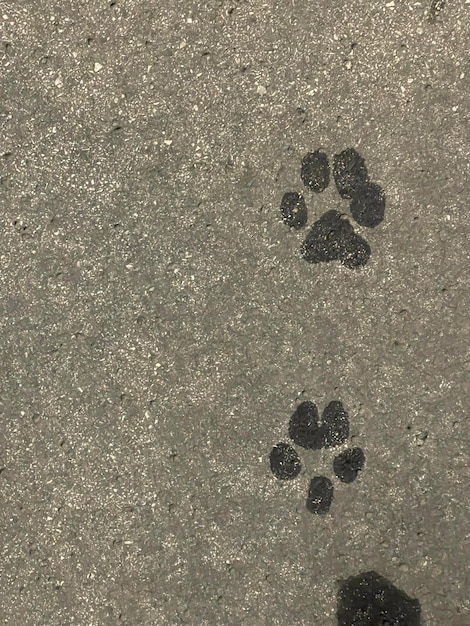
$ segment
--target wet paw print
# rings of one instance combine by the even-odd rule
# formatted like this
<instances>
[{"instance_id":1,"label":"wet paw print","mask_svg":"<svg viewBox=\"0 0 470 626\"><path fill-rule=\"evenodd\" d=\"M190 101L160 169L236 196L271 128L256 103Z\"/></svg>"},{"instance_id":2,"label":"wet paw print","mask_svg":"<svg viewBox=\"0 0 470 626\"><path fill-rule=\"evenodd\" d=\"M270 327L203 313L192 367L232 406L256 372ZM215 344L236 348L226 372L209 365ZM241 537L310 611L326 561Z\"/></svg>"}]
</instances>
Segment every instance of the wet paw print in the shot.
<instances>
[{"instance_id":1,"label":"wet paw print","mask_svg":"<svg viewBox=\"0 0 470 626\"><path fill-rule=\"evenodd\" d=\"M301 248L303 258L310 263L328 262L338 260L347 267L352 268L363 266L368 262L371 252L370 246L365 239L355 232L346 215L336 210L330 210L325 213L314 223ZM350 212L355 221L362 227L374 228L384 219L385 209L385 194L381 187L370 180L364 160L354 148L349 148L333 157L333 176L337 190L341 198L350 202ZM305 186L314 193L321 193L328 187L330 180L330 167L327 155L317 150L303 157L300 177ZM286 192L282 198L280 211L283 220L290 228L301 229L306 225L308 216L306 203L302 194L295 192Z\"/></svg>"},{"instance_id":2,"label":"wet paw print","mask_svg":"<svg viewBox=\"0 0 470 626\"><path fill-rule=\"evenodd\" d=\"M421 626L421 606L418 600L410 597L404 592L396 587L389 581L375 571L370 571L359 574L343 580L337 596L338 602L337 614L338 626Z\"/></svg>"},{"instance_id":3,"label":"wet paw print","mask_svg":"<svg viewBox=\"0 0 470 626\"><path fill-rule=\"evenodd\" d=\"M289 427L289 436L295 444L306 449L315 450L339 446L349 438L349 417L341 402L337 401L330 402L323 412L321 422L316 405L309 400L300 404L290 418ZM274 446L270 454L270 467L273 474L280 480L291 480L298 476L302 467L300 457L295 448L289 443L281 442ZM324 476L317 476L311 479L306 500L306 506L309 511L316 514L327 514L332 504L334 489L332 481ZM360 447L346 449L335 457L333 463L333 470L337 478L346 484L354 481L365 464L365 455Z\"/></svg>"}]
</instances>

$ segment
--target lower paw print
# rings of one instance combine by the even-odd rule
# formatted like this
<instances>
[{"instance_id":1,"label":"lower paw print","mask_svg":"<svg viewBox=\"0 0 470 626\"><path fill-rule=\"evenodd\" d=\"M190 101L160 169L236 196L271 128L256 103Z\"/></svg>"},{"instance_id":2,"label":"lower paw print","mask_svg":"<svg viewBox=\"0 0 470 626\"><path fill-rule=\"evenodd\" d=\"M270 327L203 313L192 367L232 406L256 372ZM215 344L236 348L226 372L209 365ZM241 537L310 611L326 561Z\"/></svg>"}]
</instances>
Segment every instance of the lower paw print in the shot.
<instances>
[{"instance_id":1,"label":"lower paw print","mask_svg":"<svg viewBox=\"0 0 470 626\"><path fill-rule=\"evenodd\" d=\"M421 626L421 607L419 601L410 597L376 572L370 571L354 576L343 581L338 593L338 605L337 614L338 626Z\"/></svg>"},{"instance_id":2,"label":"lower paw print","mask_svg":"<svg viewBox=\"0 0 470 626\"><path fill-rule=\"evenodd\" d=\"M346 215L336 210L330 210L322 215L313 225L302 246L301 251L303 258L308 262L314 264L339 260L345 267L352 268L363 266L368 262L371 253L370 247L365 239L355 232ZM370 180L364 158L353 148L348 148L333 157L333 176L337 190L342 199L350 202L349 209L354 220L362 227L374 228L383 221L385 212L385 195L381 187ZM319 150L306 155L302 161L300 178L307 188L317 194L323 192L328 186L330 179L330 167L327 155ZM307 206L304 198L299 192L286 192L282 198L280 207L282 219L288 226L297 230L303 228L308 221Z\"/></svg>"},{"instance_id":3,"label":"lower paw print","mask_svg":"<svg viewBox=\"0 0 470 626\"><path fill-rule=\"evenodd\" d=\"M324 449L338 446L344 443L349 437L349 417L340 401L331 401L323 411L321 421L316 405L308 400L300 404L290 418L289 427L289 436L294 443L306 449L315 450ZM275 477L281 480L290 480L295 478L300 474L302 467L300 456L297 451L290 443L280 442L272 448L270 455L270 468ZM306 501L306 507L313 514L325 514L329 512L333 500L334 488L332 481L324 476L315 476L310 480ZM354 481L365 465L365 455L360 447L346 449L334 457L333 464L333 470L336 477L344 483L350 483Z\"/></svg>"}]
</instances>

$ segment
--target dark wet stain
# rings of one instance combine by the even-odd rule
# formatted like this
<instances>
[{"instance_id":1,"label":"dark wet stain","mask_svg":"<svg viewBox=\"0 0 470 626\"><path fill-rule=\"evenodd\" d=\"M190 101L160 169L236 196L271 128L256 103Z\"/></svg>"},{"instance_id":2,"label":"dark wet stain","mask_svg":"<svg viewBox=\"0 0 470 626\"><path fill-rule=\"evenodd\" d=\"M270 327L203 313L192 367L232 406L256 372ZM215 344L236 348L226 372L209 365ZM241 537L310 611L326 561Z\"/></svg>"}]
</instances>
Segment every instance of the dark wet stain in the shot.
<instances>
[{"instance_id":1,"label":"dark wet stain","mask_svg":"<svg viewBox=\"0 0 470 626\"><path fill-rule=\"evenodd\" d=\"M411 598L373 570L349 578L342 583L337 596L338 605L337 612L338 626L421 626L421 610L419 601Z\"/></svg>"}]
</instances>

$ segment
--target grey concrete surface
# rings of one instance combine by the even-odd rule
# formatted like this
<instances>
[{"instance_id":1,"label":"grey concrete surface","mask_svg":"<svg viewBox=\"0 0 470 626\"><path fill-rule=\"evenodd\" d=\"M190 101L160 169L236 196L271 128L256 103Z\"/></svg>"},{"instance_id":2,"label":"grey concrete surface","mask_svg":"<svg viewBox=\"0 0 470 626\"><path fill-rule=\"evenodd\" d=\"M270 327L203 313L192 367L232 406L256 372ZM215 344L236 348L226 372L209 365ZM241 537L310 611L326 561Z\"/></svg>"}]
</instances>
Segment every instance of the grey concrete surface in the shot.
<instances>
[{"instance_id":1,"label":"grey concrete surface","mask_svg":"<svg viewBox=\"0 0 470 626\"><path fill-rule=\"evenodd\" d=\"M12 626L177 625L335 625L339 580L373 569L421 603L423 625L470 625L469 526L469 321L468 314L470 1L450 0L431 15L431 1L259 0L109 0L2 0L0 7L1 64L0 85L0 347L1 448L0 453L0 623ZM385 221L373 230L357 228L373 251L367 267L353 271L337 263L310 265L298 253L305 233L289 231L279 218L282 193L301 190L300 165L303 154L320 147L330 155L352 146L362 153L371 175L388 194ZM363 447L367 464L355 484L341 484L332 473L333 451L299 451L304 468L295 481L278 482L269 471L269 451L279 441L287 441L288 420L300 399L325 404L339 398L350 413L353 444ZM315 517L304 508L309 478L320 473L334 480L335 495L329 515ZM331 184L322 195L305 193L311 223L329 209L348 209Z\"/></svg>"}]
</instances>

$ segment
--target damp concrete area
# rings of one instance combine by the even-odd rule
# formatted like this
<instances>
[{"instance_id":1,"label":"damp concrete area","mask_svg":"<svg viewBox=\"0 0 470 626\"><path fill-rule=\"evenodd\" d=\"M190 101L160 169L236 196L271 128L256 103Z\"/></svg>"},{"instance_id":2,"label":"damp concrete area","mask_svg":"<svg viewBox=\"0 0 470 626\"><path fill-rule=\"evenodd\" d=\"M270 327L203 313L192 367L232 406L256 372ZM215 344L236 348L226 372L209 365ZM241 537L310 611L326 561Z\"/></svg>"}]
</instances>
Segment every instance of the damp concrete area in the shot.
<instances>
[{"instance_id":1,"label":"damp concrete area","mask_svg":"<svg viewBox=\"0 0 470 626\"><path fill-rule=\"evenodd\" d=\"M470 625L469 456L470 371L469 342L470 0L439 1L253 0L3 0L0 17L0 624L28 626L466 626Z\"/></svg>"}]
</instances>

